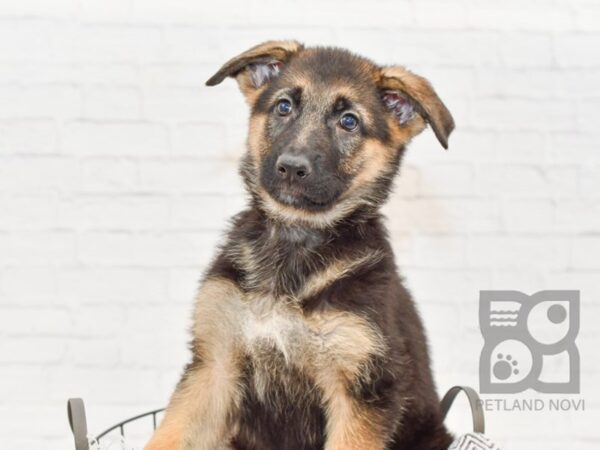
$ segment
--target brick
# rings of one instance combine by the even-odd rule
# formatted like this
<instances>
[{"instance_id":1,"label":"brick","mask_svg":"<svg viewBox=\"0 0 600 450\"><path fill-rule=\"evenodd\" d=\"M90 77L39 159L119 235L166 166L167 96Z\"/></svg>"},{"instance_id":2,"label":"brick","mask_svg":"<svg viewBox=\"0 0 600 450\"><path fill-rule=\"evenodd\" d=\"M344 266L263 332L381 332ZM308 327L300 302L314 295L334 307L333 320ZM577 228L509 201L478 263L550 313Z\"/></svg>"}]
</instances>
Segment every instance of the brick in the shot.
<instances>
[{"instance_id":1,"label":"brick","mask_svg":"<svg viewBox=\"0 0 600 450\"><path fill-rule=\"evenodd\" d=\"M557 201L555 210L556 222L555 226L557 230L562 231L580 233L593 233L600 229L600 206L597 200L591 199L581 199L565 198Z\"/></svg>"},{"instance_id":2,"label":"brick","mask_svg":"<svg viewBox=\"0 0 600 450\"><path fill-rule=\"evenodd\" d=\"M69 85L82 82L82 70L78 65L67 61L53 60L51 61L18 61L0 62L0 82L4 84L19 84L26 85L49 84Z\"/></svg>"},{"instance_id":3,"label":"brick","mask_svg":"<svg viewBox=\"0 0 600 450\"><path fill-rule=\"evenodd\" d=\"M102 340L97 339L93 340L73 340L68 344L67 359L73 364L78 367L114 367L118 364L120 357L120 344L115 340Z\"/></svg>"},{"instance_id":4,"label":"brick","mask_svg":"<svg viewBox=\"0 0 600 450\"><path fill-rule=\"evenodd\" d=\"M5 296L2 303L6 305L17 305L21 306L25 304L32 305L46 305L50 303L55 303L57 299L56 292L56 274L54 269L46 266L34 268L29 266L19 268L15 267L8 268L3 270L2 288L0 292L3 292Z\"/></svg>"},{"instance_id":5,"label":"brick","mask_svg":"<svg viewBox=\"0 0 600 450\"><path fill-rule=\"evenodd\" d=\"M73 396L84 398L90 404L116 404L122 406L128 404L140 403L140 398L147 402L160 400L158 392L159 382L159 374L153 370L116 368L84 367L71 369L67 373L65 368L53 371L48 378L48 399L57 402Z\"/></svg>"},{"instance_id":6,"label":"brick","mask_svg":"<svg viewBox=\"0 0 600 450\"><path fill-rule=\"evenodd\" d=\"M23 308L4 308L0 307L0 326L4 333L12 336L45 335L52 336L63 335L68 335L72 324L71 317L67 309L35 307Z\"/></svg>"},{"instance_id":7,"label":"brick","mask_svg":"<svg viewBox=\"0 0 600 450\"><path fill-rule=\"evenodd\" d=\"M206 160L206 161L173 160L169 161L141 161L140 166L140 181L142 189L149 191L213 194L217 193L237 194L242 192L242 183L237 171L237 164L232 161Z\"/></svg>"},{"instance_id":8,"label":"brick","mask_svg":"<svg viewBox=\"0 0 600 450\"><path fill-rule=\"evenodd\" d=\"M463 237L453 236L428 236L420 235L415 238L414 263L416 267L423 267L438 268L442 267L455 269L465 267L466 261L466 242Z\"/></svg>"},{"instance_id":9,"label":"brick","mask_svg":"<svg viewBox=\"0 0 600 450\"><path fill-rule=\"evenodd\" d=\"M75 240L72 233L59 231L55 232L46 231L38 232L29 232L22 231L0 234L0 246L3 250L0 254L0 266L5 265L23 266L24 265L44 266L48 265L53 266L58 266L62 264L72 264L75 259Z\"/></svg>"},{"instance_id":10,"label":"brick","mask_svg":"<svg viewBox=\"0 0 600 450\"><path fill-rule=\"evenodd\" d=\"M451 4L447 2L437 1L421 1L414 4L415 24L420 27L426 28L443 29L454 29L462 31L469 26L469 17L467 8L465 3L459 2L454 2Z\"/></svg>"},{"instance_id":11,"label":"brick","mask_svg":"<svg viewBox=\"0 0 600 450\"><path fill-rule=\"evenodd\" d=\"M150 308L138 309L130 315L127 324L127 330L133 330L128 332L123 347L123 360L125 365L143 367L179 368L190 360L190 353L188 348L190 317L189 307L181 307L175 308L171 307L167 308Z\"/></svg>"},{"instance_id":12,"label":"brick","mask_svg":"<svg viewBox=\"0 0 600 450\"><path fill-rule=\"evenodd\" d=\"M170 4L161 0L133 0L133 20L143 23L159 23L170 22L200 25L220 23L224 24L242 24L247 23L248 15L251 9L250 6L243 3L237 3L235 8L232 7L228 9L229 14L224 14L224 10L218 7L210 8L195 2L181 2L177 8Z\"/></svg>"},{"instance_id":13,"label":"brick","mask_svg":"<svg viewBox=\"0 0 600 450\"><path fill-rule=\"evenodd\" d=\"M560 96L569 98L573 95L565 92L560 92L565 75L562 71L544 68L540 69L536 68L521 69L491 67L478 69L476 88L477 93L483 97L498 97L517 96L524 98L546 99Z\"/></svg>"},{"instance_id":14,"label":"brick","mask_svg":"<svg viewBox=\"0 0 600 450\"><path fill-rule=\"evenodd\" d=\"M512 98L503 98L501 99L487 99L476 102L472 110L472 116L477 118L477 127L510 131L514 130L521 131L534 131L538 130L549 131L572 131L576 126L575 121L574 106L571 102L562 100L528 100Z\"/></svg>"},{"instance_id":15,"label":"brick","mask_svg":"<svg viewBox=\"0 0 600 450\"><path fill-rule=\"evenodd\" d=\"M596 269L600 268L600 238L595 236L579 236L574 239L573 245L572 264L575 269Z\"/></svg>"},{"instance_id":16,"label":"brick","mask_svg":"<svg viewBox=\"0 0 600 450\"><path fill-rule=\"evenodd\" d=\"M46 154L55 152L57 136L56 124L51 120L31 120L27 121L14 121L0 122L0 154L6 155L11 153L16 154Z\"/></svg>"},{"instance_id":17,"label":"brick","mask_svg":"<svg viewBox=\"0 0 600 450\"><path fill-rule=\"evenodd\" d=\"M150 26L102 25L90 24L82 27L78 30L74 50L75 56L78 60L88 62L107 62L134 63L160 61L164 55L164 45L161 31L158 27Z\"/></svg>"},{"instance_id":18,"label":"brick","mask_svg":"<svg viewBox=\"0 0 600 450\"><path fill-rule=\"evenodd\" d=\"M536 232L541 233L550 231L554 229L555 204L550 200L545 200L529 199L525 200L517 199L508 199L503 202L503 219L506 229L510 232Z\"/></svg>"},{"instance_id":19,"label":"brick","mask_svg":"<svg viewBox=\"0 0 600 450\"><path fill-rule=\"evenodd\" d=\"M162 230L168 225L170 208L168 199L160 196L122 196L79 196L76 201L62 202L60 209L60 223L82 230Z\"/></svg>"},{"instance_id":20,"label":"brick","mask_svg":"<svg viewBox=\"0 0 600 450\"><path fill-rule=\"evenodd\" d=\"M12 196L1 200L0 204L2 211L2 215L0 215L0 230L8 231L37 230L42 230L56 226L58 222L58 203L55 195L25 195L23 196Z\"/></svg>"},{"instance_id":21,"label":"brick","mask_svg":"<svg viewBox=\"0 0 600 450\"><path fill-rule=\"evenodd\" d=\"M196 268L174 268L169 271L169 298L173 303L180 304L191 305L200 285L200 280L202 279L202 275Z\"/></svg>"},{"instance_id":22,"label":"brick","mask_svg":"<svg viewBox=\"0 0 600 450\"><path fill-rule=\"evenodd\" d=\"M171 222L173 227L177 229L210 230L224 230L230 217L226 202L222 195L207 195L191 196L187 195L177 197L173 200ZM210 211L210 215L206 213Z\"/></svg>"},{"instance_id":23,"label":"brick","mask_svg":"<svg viewBox=\"0 0 600 450\"><path fill-rule=\"evenodd\" d=\"M511 67L550 67L554 64L553 43L552 37L546 34L518 33L511 33L501 36L499 47L500 57L504 65Z\"/></svg>"},{"instance_id":24,"label":"brick","mask_svg":"<svg viewBox=\"0 0 600 450\"><path fill-rule=\"evenodd\" d=\"M110 304L103 297L94 304L88 303L86 294L72 295L70 301L78 306L73 309L73 315L76 319L73 324L72 329L72 339L68 342L72 342L76 339L88 338L109 337L113 338L121 332L125 319L125 314L123 309L120 305ZM76 285L75 289L79 288L81 292L86 291L93 291L82 284ZM67 288L61 288L61 292L69 292Z\"/></svg>"},{"instance_id":25,"label":"brick","mask_svg":"<svg viewBox=\"0 0 600 450\"><path fill-rule=\"evenodd\" d=\"M450 198L442 200L435 198L418 198L405 201L392 200L384 209L388 218L391 230L422 232L465 232L469 231L482 232L492 232L501 230L500 209L498 203L487 199L470 199Z\"/></svg>"},{"instance_id":26,"label":"brick","mask_svg":"<svg viewBox=\"0 0 600 450\"><path fill-rule=\"evenodd\" d=\"M80 69L81 79L88 83L108 84L129 85L133 85L138 82L138 69L135 64L127 63L116 63L106 64L101 62L95 63L84 63ZM96 4L95 0L91 1Z\"/></svg>"},{"instance_id":27,"label":"brick","mask_svg":"<svg viewBox=\"0 0 600 450\"><path fill-rule=\"evenodd\" d=\"M94 0L83 0L81 4L80 15L81 18L87 21L94 22L118 22L130 20L132 12L132 2L129 0L105 0L100 3Z\"/></svg>"},{"instance_id":28,"label":"brick","mask_svg":"<svg viewBox=\"0 0 600 450\"><path fill-rule=\"evenodd\" d=\"M600 154L596 150L597 146L597 138L594 134L554 133L545 134L546 146L545 152L546 158L549 163L560 164L578 164L584 167L592 167L596 164L600 163Z\"/></svg>"},{"instance_id":29,"label":"brick","mask_svg":"<svg viewBox=\"0 0 600 450\"><path fill-rule=\"evenodd\" d=\"M470 267L503 269L512 268L522 269L526 268L541 271L551 269L563 269L568 266L569 256L569 241L565 238L555 237L539 237L535 239L525 236L512 235L514 236L471 236L466 246L467 257Z\"/></svg>"},{"instance_id":30,"label":"brick","mask_svg":"<svg viewBox=\"0 0 600 450\"><path fill-rule=\"evenodd\" d=\"M222 157L225 153L225 127L219 124L197 123L188 123L179 125L174 129L173 144L173 150L174 154L203 158L217 158Z\"/></svg>"},{"instance_id":31,"label":"brick","mask_svg":"<svg viewBox=\"0 0 600 450\"><path fill-rule=\"evenodd\" d=\"M81 176L82 184L81 189L87 193L122 193L133 192L138 189L138 167L135 161L129 160L106 158L87 158L81 162Z\"/></svg>"},{"instance_id":32,"label":"brick","mask_svg":"<svg viewBox=\"0 0 600 450\"><path fill-rule=\"evenodd\" d=\"M433 302L445 305L456 310L458 305L471 303L478 294L479 290L484 289L491 284L491 276L486 270L473 270L438 268L411 268L404 271L407 285L419 303L427 304ZM431 318L432 322L440 318Z\"/></svg>"},{"instance_id":33,"label":"brick","mask_svg":"<svg viewBox=\"0 0 600 450\"><path fill-rule=\"evenodd\" d=\"M224 95L220 89L204 87L200 88L178 87L155 87L146 91L143 109L144 117L152 120L179 121L213 121L217 118L233 121L244 121L247 114L247 107L244 103L242 95L230 96ZM206 79L211 75L213 71L206 73ZM198 80L199 85L205 80ZM232 79L228 81L233 83Z\"/></svg>"},{"instance_id":34,"label":"brick","mask_svg":"<svg viewBox=\"0 0 600 450\"><path fill-rule=\"evenodd\" d=\"M140 114L141 102L139 93L137 89L129 87L116 87L94 86L86 89L84 103L85 101L84 117L95 119L129 119L134 120L140 118Z\"/></svg>"},{"instance_id":35,"label":"brick","mask_svg":"<svg viewBox=\"0 0 600 450\"><path fill-rule=\"evenodd\" d=\"M4 337L0 342L0 364L12 363L29 364L45 364L58 363L64 358L66 347L66 340L61 338L39 337L10 337Z\"/></svg>"},{"instance_id":36,"label":"brick","mask_svg":"<svg viewBox=\"0 0 600 450\"><path fill-rule=\"evenodd\" d=\"M556 56L558 63L561 67L596 67L600 66L600 55L596 50L600 45L600 33L581 33L577 34L565 34L555 41L556 52Z\"/></svg>"},{"instance_id":37,"label":"brick","mask_svg":"<svg viewBox=\"0 0 600 450\"><path fill-rule=\"evenodd\" d=\"M14 3L11 2L0 5L0 16L5 15L9 17L29 16L33 15L40 16L58 18L71 18L75 16L77 12L79 2L76 0L57 0L50 5L43 0L24 0Z\"/></svg>"},{"instance_id":38,"label":"brick","mask_svg":"<svg viewBox=\"0 0 600 450\"><path fill-rule=\"evenodd\" d=\"M174 87L181 87L197 89L215 72L223 61L219 63L184 62L171 62L149 63L140 67L139 82L142 87L147 90L154 90L155 88ZM235 92L234 86L230 85L228 89L229 82L218 87L222 93L225 88L231 92Z\"/></svg>"},{"instance_id":39,"label":"brick","mask_svg":"<svg viewBox=\"0 0 600 450\"><path fill-rule=\"evenodd\" d=\"M70 158L60 157L48 157L44 156L36 157L25 156L16 158L0 158L0 190L7 192L14 192L32 194L46 194L70 190L77 187L79 183L79 167L76 161Z\"/></svg>"},{"instance_id":40,"label":"brick","mask_svg":"<svg viewBox=\"0 0 600 450\"><path fill-rule=\"evenodd\" d=\"M54 30L53 24L49 21L39 20L3 20L0 29L0 61L20 61L24 59L35 60L46 60L50 59L48 53L48 43L51 42ZM0 15L4 14L6 6L0 5Z\"/></svg>"},{"instance_id":41,"label":"brick","mask_svg":"<svg viewBox=\"0 0 600 450\"><path fill-rule=\"evenodd\" d=\"M503 2L479 2L469 3L470 22L471 26L480 27L486 29L540 31L555 31L568 30L574 27L572 16L568 3L549 6L545 1L533 1L526 4L517 0L510 0Z\"/></svg>"},{"instance_id":42,"label":"brick","mask_svg":"<svg viewBox=\"0 0 600 450\"><path fill-rule=\"evenodd\" d=\"M168 153L169 149L168 129L163 125L144 122L92 122L80 121L70 123L65 127L61 147L65 152L78 154L123 156L160 155Z\"/></svg>"},{"instance_id":43,"label":"brick","mask_svg":"<svg viewBox=\"0 0 600 450\"><path fill-rule=\"evenodd\" d=\"M600 168L600 164L596 164L581 168L580 175L580 187L582 196L588 198L598 198L600 194L600 179L598 176L598 171Z\"/></svg>"},{"instance_id":44,"label":"brick","mask_svg":"<svg viewBox=\"0 0 600 450\"><path fill-rule=\"evenodd\" d=\"M23 366L12 366L6 365L2 367L3 377L3 382L0 386L0 400L3 404L17 402L21 404L36 404L43 395L46 389L46 370L41 366L35 366L31 365Z\"/></svg>"},{"instance_id":45,"label":"brick","mask_svg":"<svg viewBox=\"0 0 600 450\"><path fill-rule=\"evenodd\" d=\"M57 275L58 293L61 298L68 301L83 305L91 304L100 305L111 303L118 304L137 303L142 304L147 303L166 302L168 298L168 282L167 273L156 269L126 268L77 268L63 270ZM86 243L92 239L88 234L84 234L82 239ZM105 314L117 314L112 309ZM113 257L117 260L119 256L115 253Z\"/></svg>"},{"instance_id":46,"label":"brick","mask_svg":"<svg viewBox=\"0 0 600 450\"><path fill-rule=\"evenodd\" d=\"M600 97L600 87L597 82L600 72L600 68L570 68L566 69L562 69L556 74L560 81L556 86L557 95L566 98L578 98L587 99Z\"/></svg>"},{"instance_id":47,"label":"brick","mask_svg":"<svg viewBox=\"0 0 600 450\"><path fill-rule=\"evenodd\" d=\"M78 243L78 254L83 262L103 266L143 266L147 267L184 266L201 267L209 262L218 243L220 233L209 232L199 233L186 232L165 234L134 234L119 232L93 232L81 234Z\"/></svg>"},{"instance_id":48,"label":"brick","mask_svg":"<svg viewBox=\"0 0 600 450\"><path fill-rule=\"evenodd\" d=\"M493 147L497 163L514 163L540 165L545 159L545 139L547 135L538 131L515 131L508 133L497 133L495 137Z\"/></svg>"},{"instance_id":49,"label":"brick","mask_svg":"<svg viewBox=\"0 0 600 450\"><path fill-rule=\"evenodd\" d=\"M396 48L402 48L402 56L403 60L398 62L410 66L416 64L452 65L451 66L495 64L499 64L498 39L496 34L485 31L475 31L469 30L458 33L450 31L438 31L434 33L423 30L414 31L401 29L393 31L388 44ZM458 47L461 51L457 52Z\"/></svg>"},{"instance_id":50,"label":"brick","mask_svg":"<svg viewBox=\"0 0 600 450\"><path fill-rule=\"evenodd\" d=\"M573 10L575 26L577 30L589 32L596 32L600 31L600 27L597 20L600 18L600 6L594 2L580 2Z\"/></svg>"},{"instance_id":51,"label":"brick","mask_svg":"<svg viewBox=\"0 0 600 450\"><path fill-rule=\"evenodd\" d=\"M516 290L530 294L537 292L546 286L561 288L562 290L563 285L555 285L554 283L546 284L545 274L537 267L534 266L530 267L520 267L519 269L507 268L493 270L492 277L492 281L490 285L490 289L509 290Z\"/></svg>"},{"instance_id":52,"label":"brick","mask_svg":"<svg viewBox=\"0 0 600 450\"><path fill-rule=\"evenodd\" d=\"M600 107L600 100L596 99L592 100L584 100L578 104L578 127L585 132L593 133L598 131L597 123L594 119L594 115Z\"/></svg>"},{"instance_id":53,"label":"brick","mask_svg":"<svg viewBox=\"0 0 600 450\"><path fill-rule=\"evenodd\" d=\"M509 196L512 197L516 196L528 198L535 197L548 197L548 191L551 187L542 168L536 165L514 165L482 164L475 172L474 191L480 194Z\"/></svg>"},{"instance_id":54,"label":"brick","mask_svg":"<svg viewBox=\"0 0 600 450\"><path fill-rule=\"evenodd\" d=\"M46 404L30 405L24 405L20 404L12 405L4 405L0 406L0 421L6 424L3 428L2 434L9 437L16 436L16 440L21 442L21 446L28 436L31 436L31 423L37 423L35 434L41 437L44 443L42 447L33 447L36 448L44 448L49 439L53 440L54 444L61 444L55 440L59 437L64 437L64 434L68 432L68 428L65 428L64 419L61 414L56 414L57 410L56 405L50 405ZM21 420L15 420L15 418L25 418ZM71 439L70 446L74 445ZM54 448L60 448L60 446Z\"/></svg>"},{"instance_id":55,"label":"brick","mask_svg":"<svg viewBox=\"0 0 600 450\"><path fill-rule=\"evenodd\" d=\"M4 106L0 112L0 119L52 117L63 118L74 118L80 116L82 111L83 97L79 87L70 85L54 84L49 84L45 85L32 85L20 88L16 86L0 86L0 103Z\"/></svg>"},{"instance_id":56,"label":"brick","mask_svg":"<svg viewBox=\"0 0 600 450\"><path fill-rule=\"evenodd\" d=\"M216 29L204 27L176 26L178 27L168 27L165 31L166 53L166 60L171 61L200 62L208 62L218 64L223 64L225 56L222 55L219 35Z\"/></svg>"},{"instance_id":57,"label":"brick","mask_svg":"<svg viewBox=\"0 0 600 450\"><path fill-rule=\"evenodd\" d=\"M423 169L420 178L420 193L427 196L439 196L468 195L473 192L473 169L469 165L461 163L453 163L445 164L439 163Z\"/></svg>"}]
</instances>

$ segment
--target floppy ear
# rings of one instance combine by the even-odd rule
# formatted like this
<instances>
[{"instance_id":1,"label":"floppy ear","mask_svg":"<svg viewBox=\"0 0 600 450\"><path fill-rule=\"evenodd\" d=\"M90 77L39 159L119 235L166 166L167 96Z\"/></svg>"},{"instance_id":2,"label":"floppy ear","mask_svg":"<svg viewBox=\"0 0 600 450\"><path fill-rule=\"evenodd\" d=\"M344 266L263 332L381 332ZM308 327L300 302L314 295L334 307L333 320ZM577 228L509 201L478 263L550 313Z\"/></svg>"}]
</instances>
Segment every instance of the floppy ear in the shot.
<instances>
[{"instance_id":1,"label":"floppy ear","mask_svg":"<svg viewBox=\"0 0 600 450\"><path fill-rule=\"evenodd\" d=\"M418 114L430 125L443 148L448 149L448 138L454 127L454 121L449 111L437 95L430 83L425 79L399 66L381 68L379 85L382 93L382 99L386 107L394 114L401 125L408 123Z\"/></svg>"},{"instance_id":2,"label":"floppy ear","mask_svg":"<svg viewBox=\"0 0 600 450\"><path fill-rule=\"evenodd\" d=\"M206 83L207 86L213 86L219 84L227 77L235 77L243 93L250 100L267 83L277 75L289 59L295 54L303 49L303 45L296 41L269 41L258 45L233 58L224 64Z\"/></svg>"}]
</instances>

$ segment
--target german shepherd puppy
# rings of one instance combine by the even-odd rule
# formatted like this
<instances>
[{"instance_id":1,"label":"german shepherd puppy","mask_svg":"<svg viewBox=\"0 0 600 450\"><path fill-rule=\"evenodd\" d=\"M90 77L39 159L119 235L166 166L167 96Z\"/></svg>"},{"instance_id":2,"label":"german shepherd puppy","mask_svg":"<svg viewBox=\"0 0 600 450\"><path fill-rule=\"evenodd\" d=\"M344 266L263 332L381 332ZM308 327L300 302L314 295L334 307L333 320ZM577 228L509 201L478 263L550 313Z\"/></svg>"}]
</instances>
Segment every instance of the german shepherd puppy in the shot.
<instances>
[{"instance_id":1,"label":"german shepherd puppy","mask_svg":"<svg viewBox=\"0 0 600 450\"><path fill-rule=\"evenodd\" d=\"M429 124L444 149L454 124L449 112L426 80L400 66L380 67L369 60L338 48L307 48L295 41L268 41L229 60L206 84L213 87L228 77L235 77L251 108L247 149L240 170L250 196L250 207L235 217L225 242L205 275L196 300L191 346L192 358L175 390L162 421L146 450L322 450L446 450L452 440L443 424L430 367L425 335L413 301L399 278L379 209L388 196L407 143Z\"/></svg>"}]
</instances>

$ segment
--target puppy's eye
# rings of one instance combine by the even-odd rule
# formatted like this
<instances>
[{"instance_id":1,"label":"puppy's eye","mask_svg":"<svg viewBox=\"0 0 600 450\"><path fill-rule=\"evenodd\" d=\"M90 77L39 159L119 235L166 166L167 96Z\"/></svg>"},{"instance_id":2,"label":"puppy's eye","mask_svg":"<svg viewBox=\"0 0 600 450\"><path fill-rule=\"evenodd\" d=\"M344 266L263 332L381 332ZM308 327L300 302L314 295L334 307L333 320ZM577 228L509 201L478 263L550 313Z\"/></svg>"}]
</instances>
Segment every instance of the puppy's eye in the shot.
<instances>
[{"instance_id":1,"label":"puppy's eye","mask_svg":"<svg viewBox=\"0 0 600 450\"><path fill-rule=\"evenodd\" d=\"M359 121L357 117L355 115L351 114L345 114L341 117L340 121L340 125L344 130L348 131L352 131L356 129L358 125Z\"/></svg>"},{"instance_id":2,"label":"puppy's eye","mask_svg":"<svg viewBox=\"0 0 600 450\"><path fill-rule=\"evenodd\" d=\"M292 111L292 105L290 101L283 99L277 103L276 108L277 111L279 115L284 116L285 116L289 115Z\"/></svg>"}]
</instances>

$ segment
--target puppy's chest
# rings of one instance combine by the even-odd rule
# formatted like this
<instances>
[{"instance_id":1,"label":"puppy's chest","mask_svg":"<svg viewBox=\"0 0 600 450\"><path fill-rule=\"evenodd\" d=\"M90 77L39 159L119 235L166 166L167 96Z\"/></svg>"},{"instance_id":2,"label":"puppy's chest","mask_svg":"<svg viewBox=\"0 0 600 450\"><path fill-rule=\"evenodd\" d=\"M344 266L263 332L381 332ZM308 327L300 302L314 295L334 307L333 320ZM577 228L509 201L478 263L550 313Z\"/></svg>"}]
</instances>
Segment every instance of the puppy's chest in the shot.
<instances>
[{"instance_id":1,"label":"puppy's chest","mask_svg":"<svg viewBox=\"0 0 600 450\"><path fill-rule=\"evenodd\" d=\"M241 312L239 333L244 351L251 359L255 366L267 365L273 368L287 366L307 369L318 363L323 356L333 350L327 336L322 328L313 319L305 317L297 307L281 302L271 296L249 298Z\"/></svg>"},{"instance_id":2,"label":"puppy's chest","mask_svg":"<svg viewBox=\"0 0 600 450\"><path fill-rule=\"evenodd\" d=\"M254 370L273 376L292 373L301 373L312 378L319 378L331 373L345 372L349 376L356 375L365 362L373 355L385 353L386 345L378 329L366 318L352 312L336 310L328 310L314 311L309 314L304 313L298 305L288 303L276 298L266 296L243 299L238 322L238 334L243 352L247 355Z\"/></svg>"}]
</instances>

